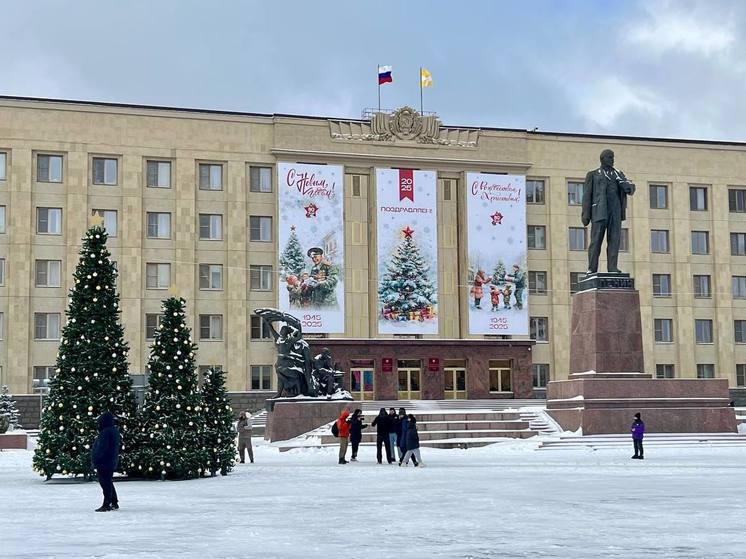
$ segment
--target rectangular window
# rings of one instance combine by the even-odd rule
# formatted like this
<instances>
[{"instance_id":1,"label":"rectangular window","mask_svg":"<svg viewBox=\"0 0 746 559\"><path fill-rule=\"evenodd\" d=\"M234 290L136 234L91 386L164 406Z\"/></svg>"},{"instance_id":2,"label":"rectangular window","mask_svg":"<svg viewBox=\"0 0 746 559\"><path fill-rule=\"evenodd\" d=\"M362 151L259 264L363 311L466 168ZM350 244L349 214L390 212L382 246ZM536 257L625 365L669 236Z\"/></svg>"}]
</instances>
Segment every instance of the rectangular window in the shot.
<instances>
[{"instance_id":1,"label":"rectangular window","mask_svg":"<svg viewBox=\"0 0 746 559\"><path fill-rule=\"evenodd\" d=\"M451 201L453 196L454 185L454 181L451 179L443 179L443 197L444 201ZM353 196L355 196L355 178L359 178L359 176L355 176L353 179ZM358 181L357 197L360 195L359 180Z\"/></svg>"},{"instance_id":2,"label":"rectangular window","mask_svg":"<svg viewBox=\"0 0 746 559\"><path fill-rule=\"evenodd\" d=\"M579 251L586 250L586 229L581 227L569 227L569 250Z\"/></svg>"},{"instance_id":3,"label":"rectangular window","mask_svg":"<svg viewBox=\"0 0 746 559\"><path fill-rule=\"evenodd\" d=\"M250 188L250 192L262 192L267 193L272 192L272 167L249 166Z\"/></svg>"},{"instance_id":4,"label":"rectangular window","mask_svg":"<svg viewBox=\"0 0 746 559\"><path fill-rule=\"evenodd\" d=\"M707 211L707 187L698 186L690 187L690 211Z\"/></svg>"},{"instance_id":5,"label":"rectangular window","mask_svg":"<svg viewBox=\"0 0 746 559\"><path fill-rule=\"evenodd\" d=\"M4 313L0 312L0 340L4 340Z\"/></svg>"},{"instance_id":6,"label":"rectangular window","mask_svg":"<svg viewBox=\"0 0 746 559\"><path fill-rule=\"evenodd\" d=\"M55 370L55 366L34 366L33 371L33 389L34 393L47 393L49 390L49 382L54 376Z\"/></svg>"},{"instance_id":7,"label":"rectangular window","mask_svg":"<svg viewBox=\"0 0 746 559\"><path fill-rule=\"evenodd\" d=\"M171 162L167 161L161 161L147 160L147 187L152 188L171 188Z\"/></svg>"},{"instance_id":8,"label":"rectangular window","mask_svg":"<svg viewBox=\"0 0 746 559\"><path fill-rule=\"evenodd\" d=\"M490 360L488 363L489 367L490 387L490 392L509 392L512 390L511 385L511 362L508 360Z\"/></svg>"},{"instance_id":9,"label":"rectangular window","mask_svg":"<svg viewBox=\"0 0 746 559\"><path fill-rule=\"evenodd\" d=\"M171 284L170 275L171 267L171 263L146 263L146 289L168 289Z\"/></svg>"},{"instance_id":10,"label":"rectangular window","mask_svg":"<svg viewBox=\"0 0 746 559\"><path fill-rule=\"evenodd\" d=\"M669 230L651 230L651 252L656 253L670 253L669 244Z\"/></svg>"},{"instance_id":11,"label":"rectangular window","mask_svg":"<svg viewBox=\"0 0 746 559\"><path fill-rule=\"evenodd\" d=\"M697 379L707 379L715 377L714 370L714 364L697 364Z\"/></svg>"},{"instance_id":12,"label":"rectangular window","mask_svg":"<svg viewBox=\"0 0 746 559\"><path fill-rule=\"evenodd\" d=\"M92 211L92 215L97 215L101 217L104 221L103 225L107 232L110 237L117 237L117 210L93 209Z\"/></svg>"},{"instance_id":13,"label":"rectangular window","mask_svg":"<svg viewBox=\"0 0 746 559\"><path fill-rule=\"evenodd\" d=\"M171 235L171 214L167 212L147 212L147 237L154 239L170 239Z\"/></svg>"},{"instance_id":14,"label":"rectangular window","mask_svg":"<svg viewBox=\"0 0 746 559\"><path fill-rule=\"evenodd\" d=\"M533 382L533 388L546 388L549 381L549 364L532 364Z\"/></svg>"},{"instance_id":15,"label":"rectangular window","mask_svg":"<svg viewBox=\"0 0 746 559\"><path fill-rule=\"evenodd\" d=\"M223 277L223 266L218 264L199 264L199 288L202 290L222 290L223 286L222 275Z\"/></svg>"},{"instance_id":16,"label":"rectangular window","mask_svg":"<svg viewBox=\"0 0 746 559\"><path fill-rule=\"evenodd\" d=\"M547 342L548 340L548 317L530 317L530 337L538 342L538 341Z\"/></svg>"},{"instance_id":17,"label":"rectangular window","mask_svg":"<svg viewBox=\"0 0 746 559\"><path fill-rule=\"evenodd\" d=\"M711 285L711 275L693 275L693 289L695 298L709 298L712 296Z\"/></svg>"},{"instance_id":18,"label":"rectangular window","mask_svg":"<svg viewBox=\"0 0 746 559\"><path fill-rule=\"evenodd\" d=\"M272 283L273 267L270 265L250 265L250 290L255 291L268 291L272 289Z\"/></svg>"},{"instance_id":19,"label":"rectangular window","mask_svg":"<svg viewBox=\"0 0 746 559\"><path fill-rule=\"evenodd\" d=\"M0 152L0 181L5 181L7 177L7 154L4 152Z\"/></svg>"},{"instance_id":20,"label":"rectangular window","mask_svg":"<svg viewBox=\"0 0 746 559\"><path fill-rule=\"evenodd\" d=\"M62 208L47 208L37 207L37 234L61 235Z\"/></svg>"},{"instance_id":21,"label":"rectangular window","mask_svg":"<svg viewBox=\"0 0 746 559\"><path fill-rule=\"evenodd\" d=\"M115 158L110 158L94 157L92 160L92 182L96 185L116 185L118 181L118 160Z\"/></svg>"},{"instance_id":22,"label":"rectangular window","mask_svg":"<svg viewBox=\"0 0 746 559\"><path fill-rule=\"evenodd\" d=\"M360 175L352 175L352 195L355 197L361 197L361 179ZM450 180L444 180L444 200L450 200Z\"/></svg>"},{"instance_id":23,"label":"rectangular window","mask_svg":"<svg viewBox=\"0 0 746 559\"><path fill-rule=\"evenodd\" d=\"M673 364L656 364L656 379L668 379L675 378L675 372L674 374L675 369Z\"/></svg>"},{"instance_id":24,"label":"rectangular window","mask_svg":"<svg viewBox=\"0 0 746 559\"><path fill-rule=\"evenodd\" d=\"M542 250L546 249L546 227L539 225L528 225L527 230L528 248L533 249Z\"/></svg>"},{"instance_id":25,"label":"rectangular window","mask_svg":"<svg viewBox=\"0 0 746 559\"><path fill-rule=\"evenodd\" d=\"M709 319L695 319L695 340L697 344L709 344L713 343L713 321Z\"/></svg>"},{"instance_id":26,"label":"rectangular window","mask_svg":"<svg viewBox=\"0 0 746 559\"><path fill-rule=\"evenodd\" d=\"M149 313L145 315L146 321L146 339L154 339L156 331L160 328L163 316L162 314Z\"/></svg>"},{"instance_id":27,"label":"rectangular window","mask_svg":"<svg viewBox=\"0 0 746 559\"><path fill-rule=\"evenodd\" d=\"M252 365L250 369L250 382L251 390L262 390L267 391L271 389L271 379L272 365Z\"/></svg>"},{"instance_id":28,"label":"rectangular window","mask_svg":"<svg viewBox=\"0 0 746 559\"><path fill-rule=\"evenodd\" d=\"M731 255L744 256L746 255L746 233L731 233L730 236L731 251Z\"/></svg>"},{"instance_id":29,"label":"rectangular window","mask_svg":"<svg viewBox=\"0 0 746 559\"><path fill-rule=\"evenodd\" d=\"M586 274L583 272L570 272L570 293L576 293L580 291L580 282Z\"/></svg>"},{"instance_id":30,"label":"rectangular window","mask_svg":"<svg viewBox=\"0 0 746 559\"><path fill-rule=\"evenodd\" d=\"M199 186L200 190L208 190L219 191L223 189L223 183L222 179L223 169L223 165L219 164L199 164Z\"/></svg>"},{"instance_id":31,"label":"rectangular window","mask_svg":"<svg viewBox=\"0 0 746 559\"><path fill-rule=\"evenodd\" d=\"M694 255L698 254L703 255L709 254L709 231L691 231L691 250Z\"/></svg>"},{"instance_id":32,"label":"rectangular window","mask_svg":"<svg viewBox=\"0 0 746 559\"><path fill-rule=\"evenodd\" d=\"M272 242L272 217L262 216L250 216L249 222L250 224L250 241Z\"/></svg>"},{"instance_id":33,"label":"rectangular window","mask_svg":"<svg viewBox=\"0 0 746 559\"><path fill-rule=\"evenodd\" d=\"M733 298L740 298L738 299L746 298L746 276L732 276L732 294Z\"/></svg>"},{"instance_id":34,"label":"rectangular window","mask_svg":"<svg viewBox=\"0 0 746 559\"><path fill-rule=\"evenodd\" d=\"M621 231L619 250L621 252L629 252L629 230L626 228L622 228Z\"/></svg>"},{"instance_id":35,"label":"rectangular window","mask_svg":"<svg viewBox=\"0 0 746 559\"><path fill-rule=\"evenodd\" d=\"M729 211L732 213L742 213L746 212L746 189L728 189L729 197Z\"/></svg>"},{"instance_id":36,"label":"rectangular window","mask_svg":"<svg viewBox=\"0 0 746 559\"><path fill-rule=\"evenodd\" d=\"M735 343L743 344L746 343L746 320L734 320L734 331Z\"/></svg>"},{"instance_id":37,"label":"rectangular window","mask_svg":"<svg viewBox=\"0 0 746 559\"><path fill-rule=\"evenodd\" d=\"M34 339L39 340L58 340L60 337L60 313L34 313Z\"/></svg>"},{"instance_id":38,"label":"rectangular window","mask_svg":"<svg viewBox=\"0 0 746 559\"><path fill-rule=\"evenodd\" d=\"M5 284L5 280L4 282L5 276L5 258L0 258L0 286L6 285Z\"/></svg>"},{"instance_id":39,"label":"rectangular window","mask_svg":"<svg viewBox=\"0 0 746 559\"><path fill-rule=\"evenodd\" d=\"M35 260L35 287L61 287L61 260Z\"/></svg>"},{"instance_id":40,"label":"rectangular window","mask_svg":"<svg viewBox=\"0 0 746 559\"><path fill-rule=\"evenodd\" d=\"M668 189L667 185L661 185L651 184L649 188L650 196L650 209L666 209L668 206Z\"/></svg>"},{"instance_id":41,"label":"rectangular window","mask_svg":"<svg viewBox=\"0 0 746 559\"><path fill-rule=\"evenodd\" d=\"M199 315L200 329L200 340L222 340L223 334L223 316L214 314L214 315Z\"/></svg>"},{"instance_id":42,"label":"rectangular window","mask_svg":"<svg viewBox=\"0 0 746 559\"><path fill-rule=\"evenodd\" d=\"M568 205L582 205L582 201L584 185L584 182L572 181L568 181Z\"/></svg>"},{"instance_id":43,"label":"rectangular window","mask_svg":"<svg viewBox=\"0 0 746 559\"><path fill-rule=\"evenodd\" d=\"M654 338L656 343L673 343L673 319L654 319Z\"/></svg>"},{"instance_id":44,"label":"rectangular window","mask_svg":"<svg viewBox=\"0 0 746 559\"><path fill-rule=\"evenodd\" d=\"M529 271L528 277L529 281L529 294L538 295L546 295L547 291L547 272L543 271Z\"/></svg>"},{"instance_id":45,"label":"rectangular window","mask_svg":"<svg viewBox=\"0 0 746 559\"><path fill-rule=\"evenodd\" d=\"M746 364L736 364L736 384L738 387L742 387L746 386Z\"/></svg>"},{"instance_id":46,"label":"rectangular window","mask_svg":"<svg viewBox=\"0 0 746 559\"><path fill-rule=\"evenodd\" d=\"M530 204L545 204L545 180L533 180L526 180L526 202Z\"/></svg>"},{"instance_id":47,"label":"rectangular window","mask_svg":"<svg viewBox=\"0 0 746 559\"><path fill-rule=\"evenodd\" d=\"M222 215L218 214L199 214L199 230L200 240L222 240Z\"/></svg>"},{"instance_id":48,"label":"rectangular window","mask_svg":"<svg viewBox=\"0 0 746 559\"><path fill-rule=\"evenodd\" d=\"M252 340L264 340L272 338L268 324L259 316L255 315L251 315L250 320L250 336Z\"/></svg>"},{"instance_id":49,"label":"rectangular window","mask_svg":"<svg viewBox=\"0 0 746 559\"><path fill-rule=\"evenodd\" d=\"M63 156L59 155L45 155L39 154L37 157L37 182L53 182L58 183L63 181Z\"/></svg>"},{"instance_id":50,"label":"rectangular window","mask_svg":"<svg viewBox=\"0 0 746 559\"><path fill-rule=\"evenodd\" d=\"M653 294L654 297L671 297L671 274L652 274Z\"/></svg>"},{"instance_id":51,"label":"rectangular window","mask_svg":"<svg viewBox=\"0 0 746 559\"><path fill-rule=\"evenodd\" d=\"M0 234L2 234L6 233L6 206L0 206Z\"/></svg>"}]
</instances>

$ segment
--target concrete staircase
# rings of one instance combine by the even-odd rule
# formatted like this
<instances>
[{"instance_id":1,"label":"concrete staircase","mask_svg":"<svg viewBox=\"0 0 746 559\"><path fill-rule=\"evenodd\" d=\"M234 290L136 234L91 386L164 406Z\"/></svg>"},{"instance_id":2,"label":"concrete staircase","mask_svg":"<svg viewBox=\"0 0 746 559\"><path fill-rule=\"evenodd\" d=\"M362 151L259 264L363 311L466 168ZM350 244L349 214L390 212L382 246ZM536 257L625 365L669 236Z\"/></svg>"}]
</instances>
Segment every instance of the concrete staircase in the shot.
<instances>
[{"instance_id":1,"label":"concrete staircase","mask_svg":"<svg viewBox=\"0 0 746 559\"><path fill-rule=\"evenodd\" d=\"M644 440L645 448L680 448L696 446L714 446L719 447L746 446L746 436L735 433L662 433L660 434L646 434ZM593 450L606 449L627 448L632 452L632 442L629 434L578 436L572 435L562 436L542 441L537 449L545 451L552 450L566 450L589 449Z\"/></svg>"}]
</instances>

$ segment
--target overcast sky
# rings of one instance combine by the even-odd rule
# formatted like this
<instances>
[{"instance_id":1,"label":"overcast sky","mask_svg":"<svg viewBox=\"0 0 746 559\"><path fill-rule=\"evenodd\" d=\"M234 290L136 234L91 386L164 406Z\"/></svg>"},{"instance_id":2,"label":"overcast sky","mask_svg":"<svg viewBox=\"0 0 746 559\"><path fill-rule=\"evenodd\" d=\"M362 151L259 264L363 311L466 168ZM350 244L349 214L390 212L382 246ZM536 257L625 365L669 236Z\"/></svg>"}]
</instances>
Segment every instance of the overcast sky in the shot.
<instances>
[{"instance_id":1,"label":"overcast sky","mask_svg":"<svg viewBox=\"0 0 746 559\"><path fill-rule=\"evenodd\" d=\"M335 1L103 0L92 1L4 0L2 12L0 94L262 112L359 118L362 108L377 106L377 64L392 65L394 82L382 86L382 105L391 109L405 104L419 107L419 66L431 70L434 87L425 90L425 110L436 111L446 124L630 135L746 140L746 1L566 0L458 1L418 0Z\"/></svg>"}]
</instances>

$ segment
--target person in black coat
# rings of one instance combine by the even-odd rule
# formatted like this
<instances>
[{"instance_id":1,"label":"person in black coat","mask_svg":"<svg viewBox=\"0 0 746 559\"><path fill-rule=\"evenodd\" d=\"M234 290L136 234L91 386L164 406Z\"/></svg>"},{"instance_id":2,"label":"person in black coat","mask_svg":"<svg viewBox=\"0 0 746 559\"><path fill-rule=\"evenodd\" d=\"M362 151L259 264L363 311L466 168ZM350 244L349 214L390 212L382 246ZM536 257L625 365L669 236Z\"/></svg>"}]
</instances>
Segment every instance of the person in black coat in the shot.
<instances>
[{"instance_id":1,"label":"person in black coat","mask_svg":"<svg viewBox=\"0 0 746 559\"><path fill-rule=\"evenodd\" d=\"M408 466L409 458L411 457L416 468L424 466L421 459L420 452L420 445L419 436L417 428L417 422L415 416L410 414L408 417L408 428L406 434L406 446L407 450L404 456L403 462L400 462L400 466Z\"/></svg>"},{"instance_id":2,"label":"person in black coat","mask_svg":"<svg viewBox=\"0 0 746 559\"><path fill-rule=\"evenodd\" d=\"M368 425L363 423L362 409L356 409L351 417L347 420L350 426L350 441L352 448L352 454L351 461L357 461L357 456L359 445L362 439L362 430L368 427Z\"/></svg>"},{"instance_id":3,"label":"person in black coat","mask_svg":"<svg viewBox=\"0 0 746 559\"><path fill-rule=\"evenodd\" d=\"M394 461L389 436L392 429L392 422L390 417L387 413L385 408L381 407L379 414L373 421L371 425L377 428L377 437L376 441L377 449L377 460L380 465L382 462L382 445L385 446L387 461L390 465Z\"/></svg>"},{"instance_id":4,"label":"person in black coat","mask_svg":"<svg viewBox=\"0 0 746 559\"><path fill-rule=\"evenodd\" d=\"M113 475L118 463L121 436L115 422L115 418L111 412L104 412L98 419L98 433L91 450L91 461L93 466L97 471L99 482L103 492L103 504L95 512L104 512L119 509L118 498L113 482Z\"/></svg>"},{"instance_id":5,"label":"person in black coat","mask_svg":"<svg viewBox=\"0 0 746 559\"><path fill-rule=\"evenodd\" d=\"M411 415L407 415L405 408L401 407L399 410L399 425L397 434L399 453L399 464L401 465L408 448L407 447L407 434L409 422ZM417 460L413 456L413 461L416 466Z\"/></svg>"}]
</instances>

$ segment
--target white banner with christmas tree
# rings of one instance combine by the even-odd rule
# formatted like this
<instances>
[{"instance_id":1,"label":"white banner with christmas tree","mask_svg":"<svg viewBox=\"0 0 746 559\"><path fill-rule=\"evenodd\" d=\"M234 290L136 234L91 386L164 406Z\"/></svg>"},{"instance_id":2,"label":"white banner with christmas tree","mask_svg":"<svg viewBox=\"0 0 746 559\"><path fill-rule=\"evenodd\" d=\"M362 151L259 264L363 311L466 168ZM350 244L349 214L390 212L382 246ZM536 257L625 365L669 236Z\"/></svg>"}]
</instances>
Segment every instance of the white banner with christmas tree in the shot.
<instances>
[{"instance_id":1,"label":"white banner with christmas tree","mask_svg":"<svg viewBox=\"0 0 746 559\"><path fill-rule=\"evenodd\" d=\"M344 224L343 211L344 201L343 190L344 172L342 166L278 163L279 229L278 241L280 262L279 309L299 318L305 333L344 333Z\"/></svg>"},{"instance_id":2,"label":"white banner with christmas tree","mask_svg":"<svg viewBox=\"0 0 746 559\"><path fill-rule=\"evenodd\" d=\"M438 334L437 200L435 172L403 169L376 169L377 197L378 302L378 333L419 334Z\"/></svg>"},{"instance_id":3,"label":"white banner with christmas tree","mask_svg":"<svg viewBox=\"0 0 746 559\"><path fill-rule=\"evenodd\" d=\"M469 303L469 334L525 335L529 332L527 299L528 291L525 191L525 177L516 175L502 175L479 173L467 173L468 267Z\"/></svg>"}]
</instances>

